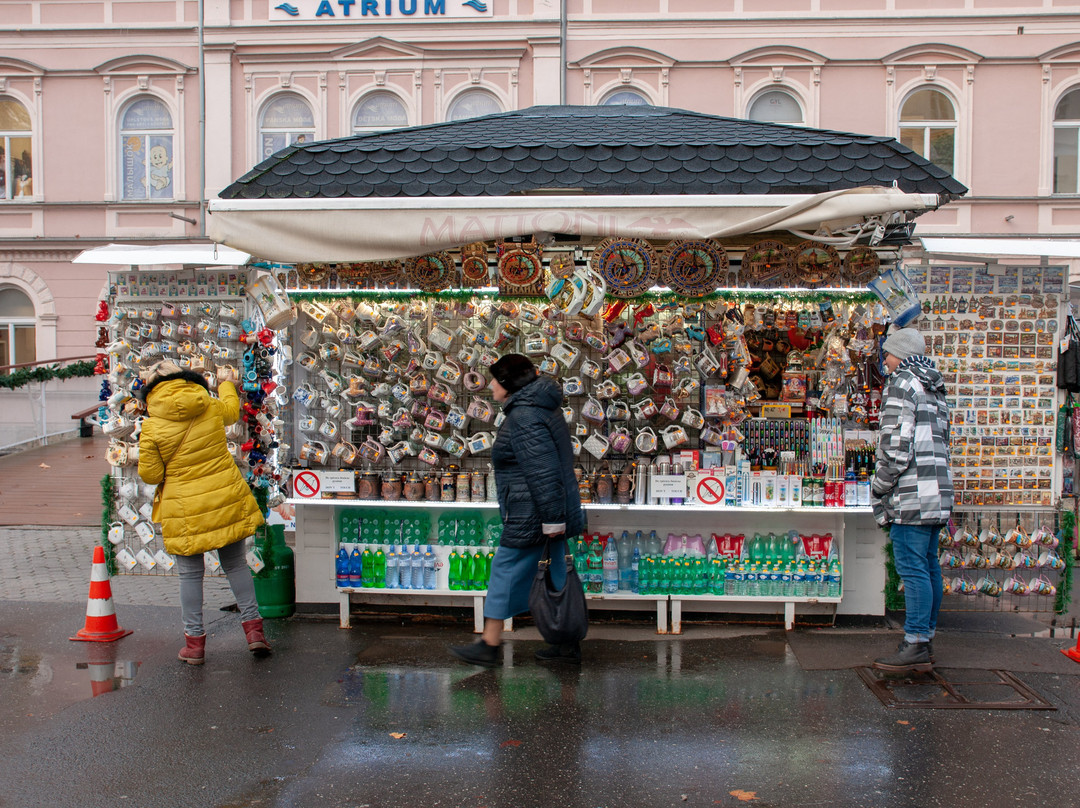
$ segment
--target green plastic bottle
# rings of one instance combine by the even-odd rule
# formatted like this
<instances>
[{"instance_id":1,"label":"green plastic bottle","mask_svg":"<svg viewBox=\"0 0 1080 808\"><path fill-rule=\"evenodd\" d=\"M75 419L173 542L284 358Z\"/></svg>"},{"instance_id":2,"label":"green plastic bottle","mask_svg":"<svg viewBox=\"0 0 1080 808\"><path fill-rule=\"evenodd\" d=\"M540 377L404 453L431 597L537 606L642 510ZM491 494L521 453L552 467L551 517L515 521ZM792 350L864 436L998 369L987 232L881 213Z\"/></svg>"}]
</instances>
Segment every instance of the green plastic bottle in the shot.
<instances>
[{"instance_id":1,"label":"green plastic bottle","mask_svg":"<svg viewBox=\"0 0 1080 808\"><path fill-rule=\"evenodd\" d=\"M386 567L386 556L382 547L378 546L374 552L373 567L373 580L371 585L374 587L382 587L385 585Z\"/></svg>"},{"instance_id":2,"label":"green plastic bottle","mask_svg":"<svg viewBox=\"0 0 1080 808\"><path fill-rule=\"evenodd\" d=\"M366 545L361 555L361 564L363 580L362 586L369 589L375 585L374 574L374 557L370 547Z\"/></svg>"},{"instance_id":3,"label":"green plastic bottle","mask_svg":"<svg viewBox=\"0 0 1080 808\"><path fill-rule=\"evenodd\" d=\"M451 590L462 590L462 559L456 548L452 548L448 558L449 569L448 574L448 585Z\"/></svg>"}]
</instances>

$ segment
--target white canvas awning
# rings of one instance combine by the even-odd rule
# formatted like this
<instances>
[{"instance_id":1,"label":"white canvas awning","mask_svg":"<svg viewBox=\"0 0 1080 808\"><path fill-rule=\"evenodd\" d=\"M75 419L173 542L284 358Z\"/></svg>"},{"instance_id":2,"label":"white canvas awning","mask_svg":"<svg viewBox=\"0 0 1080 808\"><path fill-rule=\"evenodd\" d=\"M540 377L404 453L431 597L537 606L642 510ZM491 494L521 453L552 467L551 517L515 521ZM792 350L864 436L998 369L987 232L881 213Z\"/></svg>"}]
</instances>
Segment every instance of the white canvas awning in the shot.
<instances>
[{"instance_id":1,"label":"white canvas awning","mask_svg":"<svg viewBox=\"0 0 1080 808\"><path fill-rule=\"evenodd\" d=\"M251 258L251 254L220 244L207 244L143 245L111 244L83 251L71 261L76 263L159 267L164 266L238 266L246 264Z\"/></svg>"},{"instance_id":2,"label":"white canvas awning","mask_svg":"<svg viewBox=\"0 0 1080 808\"><path fill-rule=\"evenodd\" d=\"M1066 241L1032 238L1021 239L925 237L920 239L925 252L935 256L947 257L954 256L964 258L1027 257L1039 257L1080 259L1080 241Z\"/></svg>"},{"instance_id":3,"label":"white canvas awning","mask_svg":"<svg viewBox=\"0 0 1080 808\"><path fill-rule=\"evenodd\" d=\"M388 260L407 257L466 244L532 234L557 233L600 238L614 236L654 239L728 237L771 231L814 231L824 224L834 229L852 225L874 216L903 212L925 212L941 204L936 194L910 194L894 188L868 187L817 194L765 195L438 197L415 197L316 199L221 199L210 201L207 222L208 238L267 260L285 262Z\"/></svg>"}]
</instances>

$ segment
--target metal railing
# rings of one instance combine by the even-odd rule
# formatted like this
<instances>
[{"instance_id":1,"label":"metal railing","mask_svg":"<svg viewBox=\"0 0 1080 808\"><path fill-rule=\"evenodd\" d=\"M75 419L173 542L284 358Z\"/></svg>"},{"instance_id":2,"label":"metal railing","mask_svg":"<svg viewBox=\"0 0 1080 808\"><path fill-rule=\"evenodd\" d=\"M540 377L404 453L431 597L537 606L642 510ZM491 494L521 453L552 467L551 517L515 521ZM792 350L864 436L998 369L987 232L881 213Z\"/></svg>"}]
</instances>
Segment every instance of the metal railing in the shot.
<instances>
[{"instance_id":1,"label":"metal railing","mask_svg":"<svg viewBox=\"0 0 1080 808\"><path fill-rule=\"evenodd\" d=\"M5 453L17 448L32 445L48 445L49 439L61 436L68 436L79 428L75 426L49 431L47 381L32 381L20 387L10 390L0 388L0 391L9 401L21 391L25 392L27 408L33 419L33 424L27 423L27 431L34 433L11 443L0 445L0 453ZM0 366L0 374L8 374L15 370L56 365L64 366L77 362L96 359L96 354L85 356L69 357ZM85 406L77 408L83 411Z\"/></svg>"}]
</instances>

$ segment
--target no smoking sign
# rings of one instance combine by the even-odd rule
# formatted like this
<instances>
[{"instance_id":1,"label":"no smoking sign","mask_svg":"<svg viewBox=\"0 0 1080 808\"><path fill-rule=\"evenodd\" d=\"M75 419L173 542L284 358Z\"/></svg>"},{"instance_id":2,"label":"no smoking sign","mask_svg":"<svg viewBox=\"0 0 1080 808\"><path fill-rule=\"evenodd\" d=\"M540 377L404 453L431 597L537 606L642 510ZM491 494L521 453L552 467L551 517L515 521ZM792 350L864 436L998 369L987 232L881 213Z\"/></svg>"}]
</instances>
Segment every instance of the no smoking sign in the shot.
<instances>
[{"instance_id":1,"label":"no smoking sign","mask_svg":"<svg viewBox=\"0 0 1080 808\"><path fill-rule=\"evenodd\" d=\"M321 489L321 482L318 473L310 470L305 470L295 474L293 481L294 494L300 498L312 498L317 497Z\"/></svg>"},{"instance_id":2,"label":"no smoking sign","mask_svg":"<svg viewBox=\"0 0 1080 808\"><path fill-rule=\"evenodd\" d=\"M695 490L696 499L701 503L705 505L714 505L721 504L724 500L726 488L722 478L714 476L703 476L698 481Z\"/></svg>"}]
</instances>

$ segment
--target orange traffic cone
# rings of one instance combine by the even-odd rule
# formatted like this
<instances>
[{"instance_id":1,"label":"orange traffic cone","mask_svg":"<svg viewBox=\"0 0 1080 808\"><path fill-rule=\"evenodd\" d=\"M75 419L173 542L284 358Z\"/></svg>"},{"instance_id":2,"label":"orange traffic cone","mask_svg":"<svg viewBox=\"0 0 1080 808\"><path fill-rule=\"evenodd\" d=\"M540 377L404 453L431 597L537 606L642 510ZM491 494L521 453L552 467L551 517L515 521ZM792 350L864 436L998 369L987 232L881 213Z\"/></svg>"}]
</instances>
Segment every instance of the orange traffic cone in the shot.
<instances>
[{"instance_id":1,"label":"orange traffic cone","mask_svg":"<svg viewBox=\"0 0 1080 808\"><path fill-rule=\"evenodd\" d=\"M93 697L114 691L116 687L115 669L116 665L117 646L113 644L97 644L89 646L89 658L87 666L89 673Z\"/></svg>"},{"instance_id":2,"label":"orange traffic cone","mask_svg":"<svg viewBox=\"0 0 1080 808\"><path fill-rule=\"evenodd\" d=\"M1080 637L1078 637L1076 648L1070 649L1062 649L1061 652L1074 661L1080 663Z\"/></svg>"},{"instance_id":3,"label":"orange traffic cone","mask_svg":"<svg viewBox=\"0 0 1080 808\"><path fill-rule=\"evenodd\" d=\"M119 627L113 606L110 579L106 565L103 546L97 545L94 551L85 626L69 639L75 641L113 642L133 632Z\"/></svg>"}]
</instances>

